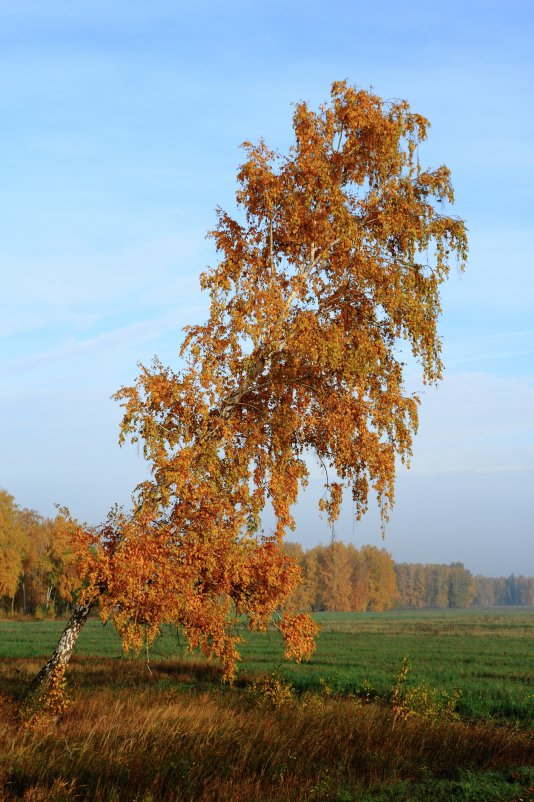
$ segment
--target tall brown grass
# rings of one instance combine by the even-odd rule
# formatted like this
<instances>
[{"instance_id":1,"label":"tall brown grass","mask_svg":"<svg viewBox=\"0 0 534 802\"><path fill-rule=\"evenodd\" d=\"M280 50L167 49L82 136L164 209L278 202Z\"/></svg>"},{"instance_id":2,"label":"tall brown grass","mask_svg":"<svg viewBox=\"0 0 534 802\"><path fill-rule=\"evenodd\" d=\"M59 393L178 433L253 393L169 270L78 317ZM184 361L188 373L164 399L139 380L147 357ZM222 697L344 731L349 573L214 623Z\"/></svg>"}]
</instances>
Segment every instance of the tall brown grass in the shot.
<instances>
[{"instance_id":1,"label":"tall brown grass","mask_svg":"<svg viewBox=\"0 0 534 802\"><path fill-rule=\"evenodd\" d=\"M276 802L354 798L365 788L378 788L402 780L415 782L425 776L450 777L462 768L478 771L534 764L534 741L531 733L496 727L490 723L469 724L456 721L428 722L416 716L400 719L384 706L328 695L286 699L277 708L246 688L227 689L213 684L217 671L205 665L156 663L150 669L134 661L77 659L71 669L72 704L61 720L45 722L36 729L22 729L16 715L16 701L36 664L16 659L3 666L2 684L16 699L4 697L0 709L0 801L19 799L29 802L92 800L96 802L183 802L190 800L209 802Z\"/></svg>"}]
</instances>

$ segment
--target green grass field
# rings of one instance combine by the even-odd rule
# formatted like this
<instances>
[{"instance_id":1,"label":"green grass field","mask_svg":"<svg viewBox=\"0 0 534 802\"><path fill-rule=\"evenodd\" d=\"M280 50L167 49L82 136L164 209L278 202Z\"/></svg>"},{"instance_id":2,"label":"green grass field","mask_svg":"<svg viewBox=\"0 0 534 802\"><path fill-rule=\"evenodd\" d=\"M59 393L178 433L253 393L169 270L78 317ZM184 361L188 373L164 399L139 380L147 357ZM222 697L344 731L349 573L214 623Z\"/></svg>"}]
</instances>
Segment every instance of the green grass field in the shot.
<instances>
[{"instance_id":1,"label":"green grass field","mask_svg":"<svg viewBox=\"0 0 534 802\"><path fill-rule=\"evenodd\" d=\"M297 665L283 661L282 641L275 630L262 634L243 631L242 660L235 688L220 685L220 670L196 655L188 655L177 632L168 627L147 656L125 657L114 629L93 619L83 629L68 674L73 703L64 716L41 729L21 731L15 710L26 686L55 645L64 621L0 621L0 802L75 802L198 802L415 802L460 800L471 802L534 802L534 611L519 609L495 610L392 612L376 614L321 614L317 653L309 664ZM445 716L429 718L415 710L399 717L391 700L394 680L406 656L411 661L410 688L425 686L450 695L459 690L458 719ZM294 692L281 706L274 705L251 683L273 675L292 684Z\"/></svg>"},{"instance_id":2,"label":"green grass field","mask_svg":"<svg viewBox=\"0 0 534 802\"><path fill-rule=\"evenodd\" d=\"M269 673L278 668L298 690L317 689L324 680L338 693L365 691L382 696L388 693L405 656L410 659L411 683L418 684L424 682L438 690L462 692L457 708L463 716L475 718L495 718L534 728L534 611L510 608L497 610L395 611L380 613L323 613L316 616L321 628L316 652L311 662L300 665L283 661L283 646L278 632L252 633L243 628L242 659L239 671L243 679L259 672ZM0 621L0 657L43 658L51 653L63 625L61 621L5 621ZM85 627L76 646L76 655L112 658L121 658L122 651L118 636L110 625L103 627L98 619L93 619ZM173 629L167 628L151 649L150 661L174 661L186 657L185 643Z\"/></svg>"}]
</instances>

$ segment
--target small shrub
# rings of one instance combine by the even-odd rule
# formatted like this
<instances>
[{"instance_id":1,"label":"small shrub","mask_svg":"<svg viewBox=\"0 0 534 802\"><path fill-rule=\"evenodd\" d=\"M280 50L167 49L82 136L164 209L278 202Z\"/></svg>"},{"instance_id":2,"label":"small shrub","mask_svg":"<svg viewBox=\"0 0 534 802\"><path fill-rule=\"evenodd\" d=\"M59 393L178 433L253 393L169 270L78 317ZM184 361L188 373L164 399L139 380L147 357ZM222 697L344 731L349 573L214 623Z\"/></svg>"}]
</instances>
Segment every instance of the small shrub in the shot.
<instances>
[{"instance_id":1,"label":"small shrub","mask_svg":"<svg viewBox=\"0 0 534 802\"><path fill-rule=\"evenodd\" d=\"M251 690L256 700L262 703L266 703L270 706L277 709L294 701L295 697L293 686L281 673L276 671L267 676L254 681L251 686Z\"/></svg>"},{"instance_id":2,"label":"small shrub","mask_svg":"<svg viewBox=\"0 0 534 802\"><path fill-rule=\"evenodd\" d=\"M395 714L395 720L398 718L405 719L411 716L417 716L428 721L451 720L459 718L456 708L461 695L457 689L451 693L433 688L424 683L412 687L408 685L411 668L409 659L405 657L401 668L395 679L394 685L391 692L391 707Z\"/></svg>"},{"instance_id":3,"label":"small shrub","mask_svg":"<svg viewBox=\"0 0 534 802\"><path fill-rule=\"evenodd\" d=\"M332 698L334 694L334 690L331 682L330 682L322 676L320 679L320 692L322 697L326 699Z\"/></svg>"}]
</instances>

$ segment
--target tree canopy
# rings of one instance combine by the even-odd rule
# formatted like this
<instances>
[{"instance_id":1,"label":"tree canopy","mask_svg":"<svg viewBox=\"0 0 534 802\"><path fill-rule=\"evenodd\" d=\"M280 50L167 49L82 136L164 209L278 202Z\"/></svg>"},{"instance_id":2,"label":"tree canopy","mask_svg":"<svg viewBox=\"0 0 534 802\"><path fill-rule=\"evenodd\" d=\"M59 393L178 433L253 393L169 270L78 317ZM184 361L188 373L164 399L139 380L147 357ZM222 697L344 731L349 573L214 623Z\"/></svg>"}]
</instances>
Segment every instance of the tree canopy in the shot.
<instances>
[{"instance_id":1,"label":"tree canopy","mask_svg":"<svg viewBox=\"0 0 534 802\"><path fill-rule=\"evenodd\" d=\"M303 101L296 105L293 118L295 141L286 155L269 149L265 143L244 142L245 160L238 172L237 216L218 210L217 225L211 233L220 260L200 278L211 299L206 323L187 328L181 352L185 367L176 371L158 362L142 367L136 383L116 394L125 409L120 438L141 442L153 476L137 489L135 513L113 512L105 525L94 531L78 529L81 574L87 579L83 599L99 598L103 617L112 616L126 645L139 646L143 637L153 638L164 620L181 624L191 644L220 657L230 678L237 658L234 616L246 615L252 627L264 628L298 582L299 569L280 547L285 532L294 526L291 510L308 476L307 456L314 455L336 475L320 505L332 522L339 515L344 489L351 493L358 518L365 512L371 491L376 495L385 520L394 500L395 462L408 460L417 423L418 398L405 389L399 344L407 341L427 383L439 380L442 369L437 323L440 311L439 289L454 259L462 268L468 250L464 222L445 212L454 197L448 168L426 169L419 163L418 144L425 139L429 123L403 101L387 102L371 93L337 81L332 87L330 100L314 112ZM315 629L311 619L289 613L278 622L290 655L298 658L311 654ZM267 502L272 505L277 525L272 533L262 532L260 516Z\"/></svg>"}]
</instances>

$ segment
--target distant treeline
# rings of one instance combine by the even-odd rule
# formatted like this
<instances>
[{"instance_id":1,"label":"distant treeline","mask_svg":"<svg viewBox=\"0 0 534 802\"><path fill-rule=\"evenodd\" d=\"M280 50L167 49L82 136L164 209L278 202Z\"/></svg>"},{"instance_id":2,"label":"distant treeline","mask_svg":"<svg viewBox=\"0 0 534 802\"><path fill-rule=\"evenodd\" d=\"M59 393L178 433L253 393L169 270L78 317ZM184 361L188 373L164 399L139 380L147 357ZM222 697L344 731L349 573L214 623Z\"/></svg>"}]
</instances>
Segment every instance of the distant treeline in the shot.
<instances>
[{"instance_id":1,"label":"distant treeline","mask_svg":"<svg viewBox=\"0 0 534 802\"><path fill-rule=\"evenodd\" d=\"M451 607L521 605L534 607L534 578L521 575L495 578L478 575L473 576L460 562L449 565L434 565L402 563L395 566L397 581L397 606L408 608L432 607L441 608Z\"/></svg>"},{"instance_id":2,"label":"distant treeline","mask_svg":"<svg viewBox=\"0 0 534 802\"><path fill-rule=\"evenodd\" d=\"M449 565L429 564L395 563L387 550L365 545L361 549L337 541L332 544L304 551L298 543L287 543L285 549L301 566L303 581L294 593L292 601L299 609L317 611L360 611L399 608L462 608L471 606L534 605L534 577L514 576L494 578L474 575L458 561Z\"/></svg>"},{"instance_id":3,"label":"distant treeline","mask_svg":"<svg viewBox=\"0 0 534 802\"><path fill-rule=\"evenodd\" d=\"M395 563L387 550L365 545L358 550L354 545L336 541L328 546L320 545L305 552L298 543L287 542L284 547L287 553L299 563L302 573L302 582L293 593L290 603L301 610L324 611L377 611L394 608L461 608L471 606L534 605L534 578L521 576L491 578L473 575L460 562L451 565ZM55 519L45 519L33 510L21 509L10 494L0 488L0 612L42 616L64 614L72 604L72 594L79 586L65 518L59 514Z\"/></svg>"},{"instance_id":4,"label":"distant treeline","mask_svg":"<svg viewBox=\"0 0 534 802\"><path fill-rule=\"evenodd\" d=\"M79 584L74 568L72 552L70 548L65 518L59 514L55 519L45 519L33 510L19 508L10 494L0 488L0 611L44 616L65 613L72 602L71 593Z\"/></svg>"}]
</instances>

